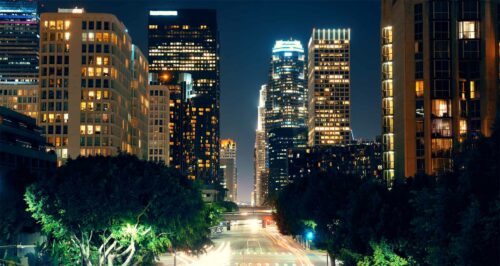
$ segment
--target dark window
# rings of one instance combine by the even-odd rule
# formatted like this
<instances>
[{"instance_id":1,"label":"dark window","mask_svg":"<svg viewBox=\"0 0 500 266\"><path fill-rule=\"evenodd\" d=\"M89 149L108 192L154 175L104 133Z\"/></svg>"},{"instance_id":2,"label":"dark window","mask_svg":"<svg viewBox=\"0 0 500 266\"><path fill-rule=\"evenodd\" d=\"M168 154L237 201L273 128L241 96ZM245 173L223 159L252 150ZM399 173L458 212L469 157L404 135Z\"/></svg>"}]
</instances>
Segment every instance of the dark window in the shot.
<instances>
[{"instance_id":1,"label":"dark window","mask_svg":"<svg viewBox=\"0 0 500 266\"><path fill-rule=\"evenodd\" d=\"M460 57L464 59L479 59L480 57L480 45L479 40L463 40L459 42L459 47Z\"/></svg>"},{"instance_id":2,"label":"dark window","mask_svg":"<svg viewBox=\"0 0 500 266\"><path fill-rule=\"evenodd\" d=\"M435 41L434 42L434 58L449 58L450 56L449 41L445 40L437 40Z\"/></svg>"},{"instance_id":3,"label":"dark window","mask_svg":"<svg viewBox=\"0 0 500 266\"><path fill-rule=\"evenodd\" d=\"M449 31L450 33L449 26L449 22L447 21L434 21L433 24L433 33L434 39L449 39Z\"/></svg>"},{"instance_id":4,"label":"dark window","mask_svg":"<svg viewBox=\"0 0 500 266\"><path fill-rule=\"evenodd\" d=\"M96 28L97 30L101 30L102 28L102 22L101 21L97 21L96 24Z\"/></svg>"},{"instance_id":5,"label":"dark window","mask_svg":"<svg viewBox=\"0 0 500 266\"><path fill-rule=\"evenodd\" d=\"M470 79L472 80L479 79L480 75L480 62L476 60L473 60L469 61L460 61L459 64L459 76L460 78L469 80Z\"/></svg>"},{"instance_id":6,"label":"dark window","mask_svg":"<svg viewBox=\"0 0 500 266\"><path fill-rule=\"evenodd\" d=\"M417 139L416 140L416 155L417 157L421 157L425 156L424 150L425 151L424 139L419 138Z\"/></svg>"},{"instance_id":7,"label":"dark window","mask_svg":"<svg viewBox=\"0 0 500 266\"><path fill-rule=\"evenodd\" d=\"M85 30L87 29L87 22L86 21L82 21L82 29Z\"/></svg>"},{"instance_id":8,"label":"dark window","mask_svg":"<svg viewBox=\"0 0 500 266\"><path fill-rule=\"evenodd\" d=\"M449 2L447 1L433 1L433 6L432 4L433 10L433 19L442 19L446 20L449 19Z\"/></svg>"},{"instance_id":9,"label":"dark window","mask_svg":"<svg viewBox=\"0 0 500 266\"><path fill-rule=\"evenodd\" d=\"M450 97L451 96L450 89L450 81L448 80L434 80L432 89L431 90L431 94L433 98L438 99L446 99Z\"/></svg>"},{"instance_id":10,"label":"dark window","mask_svg":"<svg viewBox=\"0 0 500 266\"><path fill-rule=\"evenodd\" d=\"M467 20L471 20L478 19L479 17L479 2L476 0L463 0L465 1L461 1L460 7L460 11L461 19Z\"/></svg>"},{"instance_id":11,"label":"dark window","mask_svg":"<svg viewBox=\"0 0 500 266\"><path fill-rule=\"evenodd\" d=\"M104 30L109 30L109 22L104 22Z\"/></svg>"},{"instance_id":12,"label":"dark window","mask_svg":"<svg viewBox=\"0 0 500 266\"><path fill-rule=\"evenodd\" d=\"M450 76L450 62L447 60L434 60L434 77L437 78L449 78Z\"/></svg>"},{"instance_id":13,"label":"dark window","mask_svg":"<svg viewBox=\"0 0 500 266\"><path fill-rule=\"evenodd\" d=\"M93 30L94 28L94 22L93 21L89 21L89 25L88 23L89 27L89 30Z\"/></svg>"}]
</instances>

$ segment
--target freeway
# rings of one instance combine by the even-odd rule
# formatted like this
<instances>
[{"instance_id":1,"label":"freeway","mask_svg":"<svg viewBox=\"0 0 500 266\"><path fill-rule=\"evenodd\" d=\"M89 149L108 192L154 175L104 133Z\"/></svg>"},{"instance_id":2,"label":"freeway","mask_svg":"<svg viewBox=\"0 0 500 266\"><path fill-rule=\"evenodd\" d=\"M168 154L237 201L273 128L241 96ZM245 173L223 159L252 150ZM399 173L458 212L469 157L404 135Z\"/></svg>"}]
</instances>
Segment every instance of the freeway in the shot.
<instances>
[{"instance_id":1,"label":"freeway","mask_svg":"<svg viewBox=\"0 0 500 266\"><path fill-rule=\"evenodd\" d=\"M255 219L246 219L244 220L234 221L230 231L225 230L213 239L214 245L208 248L205 254L198 256L194 256L184 253L177 253L176 260L176 266L280 266L326 266L326 255L324 252L305 250L298 244L289 237L281 235L273 224L262 229L261 220ZM159 265L170 266L174 265L173 260L173 256L166 256L161 258Z\"/></svg>"}]
</instances>

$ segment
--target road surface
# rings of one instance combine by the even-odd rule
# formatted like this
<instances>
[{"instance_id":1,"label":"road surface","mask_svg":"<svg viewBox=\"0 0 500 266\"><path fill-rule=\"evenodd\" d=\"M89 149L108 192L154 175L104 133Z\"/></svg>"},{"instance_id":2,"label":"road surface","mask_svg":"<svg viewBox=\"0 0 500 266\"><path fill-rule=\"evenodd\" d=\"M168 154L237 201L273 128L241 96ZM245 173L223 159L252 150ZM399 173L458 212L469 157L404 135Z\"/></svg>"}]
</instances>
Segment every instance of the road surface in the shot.
<instances>
[{"instance_id":1,"label":"road surface","mask_svg":"<svg viewBox=\"0 0 500 266\"><path fill-rule=\"evenodd\" d=\"M274 225L262 229L261 220L251 219L249 220L241 220L232 225L230 232L225 230L214 238L214 246L207 249L207 253L200 256L193 256L183 253L178 253L176 257L176 266L282 266L326 266L326 255L324 252L305 250L298 244L289 237L283 236L279 233ZM166 256L161 258L159 265L169 266L173 266L173 256Z\"/></svg>"}]
</instances>

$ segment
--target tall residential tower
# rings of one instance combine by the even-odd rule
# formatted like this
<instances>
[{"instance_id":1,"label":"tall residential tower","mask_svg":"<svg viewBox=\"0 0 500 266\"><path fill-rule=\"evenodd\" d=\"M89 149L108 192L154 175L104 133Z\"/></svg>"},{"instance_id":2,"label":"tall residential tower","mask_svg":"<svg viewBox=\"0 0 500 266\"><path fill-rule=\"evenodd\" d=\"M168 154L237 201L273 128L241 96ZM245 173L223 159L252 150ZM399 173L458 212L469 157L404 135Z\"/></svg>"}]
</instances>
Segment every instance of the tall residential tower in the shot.
<instances>
[{"instance_id":1,"label":"tall residential tower","mask_svg":"<svg viewBox=\"0 0 500 266\"><path fill-rule=\"evenodd\" d=\"M54 146L60 163L71 157L94 155L114 155L121 151L134 154L143 159L147 158L147 97L146 93L147 79L147 60L132 43L125 27L114 15L102 13L87 13L82 9L59 9L58 13L45 13L41 15L40 68L39 97L40 107L38 122L48 142Z\"/></svg>"},{"instance_id":2,"label":"tall residential tower","mask_svg":"<svg viewBox=\"0 0 500 266\"><path fill-rule=\"evenodd\" d=\"M419 173L434 174L452 169L452 148L466 138L480 135L491 136L491 127L495 118L499 87L499 37L500 9L498 1L471 0L451 1L405 0L407 1L382 0L381 38L382 53L383 156L384 177L390 180L394 177L409 177Z\"/></svg>"}]
</instances>

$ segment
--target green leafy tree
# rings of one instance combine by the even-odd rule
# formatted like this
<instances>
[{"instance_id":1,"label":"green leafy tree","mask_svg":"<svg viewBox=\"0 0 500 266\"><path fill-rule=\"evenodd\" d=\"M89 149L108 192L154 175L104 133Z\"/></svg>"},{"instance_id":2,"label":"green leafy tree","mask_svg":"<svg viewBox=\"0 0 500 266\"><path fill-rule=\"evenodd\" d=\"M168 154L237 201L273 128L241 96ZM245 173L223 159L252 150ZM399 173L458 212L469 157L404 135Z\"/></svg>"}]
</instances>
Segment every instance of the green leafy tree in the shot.
<instances>
[{"instance_id":1,"label":"green leafy tree","mask_svg":"<svg viewBox=\"0 0 500 266\"><path fill-rule=\"evenodd\" d=\"M54 256L58 257L59 263L89 265L113 265L119 263L123 265L140 264L144 265L151 264L156 256L172 247L180 249L200 249L207 241L208 227L204 217L203 204L199 190L194 183L172 170L162 165L150 162L142 161L133 156L121 154L115 157L80 157L75 160L69 160L63 167L59 168L53 177L41 179L27 190L25 198L32 216L42 225L42 229L52 240L50 246Z\"/></svg>"}]
</instances>

